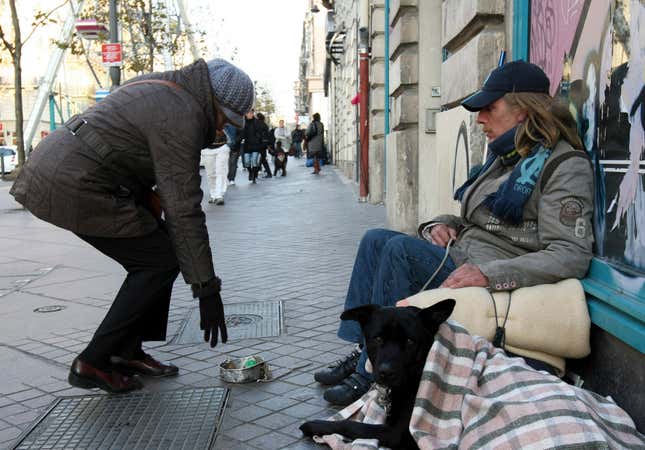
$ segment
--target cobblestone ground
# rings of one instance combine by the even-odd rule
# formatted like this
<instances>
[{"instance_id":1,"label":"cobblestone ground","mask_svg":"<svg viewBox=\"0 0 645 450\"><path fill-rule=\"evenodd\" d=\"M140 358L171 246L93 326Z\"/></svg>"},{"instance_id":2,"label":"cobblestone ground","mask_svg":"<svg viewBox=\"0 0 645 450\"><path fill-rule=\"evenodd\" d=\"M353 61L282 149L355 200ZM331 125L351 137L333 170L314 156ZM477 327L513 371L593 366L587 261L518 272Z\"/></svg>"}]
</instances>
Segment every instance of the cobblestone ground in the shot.
<instances>
[{"instance_id":1,"label":"cobblestone ground","mask_svg":"<svg viewBox=\"0 0 645 450\"><path fill-rule=\"evenodd\" d=\"M313 381L312 372L349 352L350 347L335 335L355 252L361 236L366 229L383 226L385 213L382 207L356 203L355 186L326 166L320 176L315 176L297 160L290 158L287 176L260 180L256 186L248 184L245 171L238 171L237 185L229 188L225 206L204 205L213 248L216 271L223 280L223 299L226 304L252 302L282 301L285 323L280 337L242 339L211 349L205 344L178 344L179 333L196 305L181 277L176 284L171 304L168 341L149 347L150 354L180 366L179 377L145 382L145 391L226 385L219 378L218 364L227 358L258 354L270 362L275 379L269 382L229 386L232 391L215 447L219 449L252 449L313 448L318 446L302 438L297 426L307 418L326 416L334 412L322 398L322 388ZM0 344L0 448L7 448L58 397L92 392L71 388L66 381L68 365L91 337L125 276L120 267L69 233L46 224L17 207L8 194L9 183L0 181ZM64 306L59 312L36 313L36 307Z\"/></svg>"}]
</instances>

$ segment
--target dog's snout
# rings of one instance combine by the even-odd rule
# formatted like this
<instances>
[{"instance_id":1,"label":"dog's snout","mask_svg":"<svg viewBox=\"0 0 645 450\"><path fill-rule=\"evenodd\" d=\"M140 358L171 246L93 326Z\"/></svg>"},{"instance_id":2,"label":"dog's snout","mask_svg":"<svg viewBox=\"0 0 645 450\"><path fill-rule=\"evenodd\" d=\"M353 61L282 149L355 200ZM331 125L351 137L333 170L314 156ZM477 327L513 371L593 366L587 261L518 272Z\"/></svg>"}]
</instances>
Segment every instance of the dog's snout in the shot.
<instances>
[{"instance_id":1,"label":"dog's snout","mask_svg":"<svg viewBox=\"0 0 645 450\"><path fill-rule=\"evenodd\" d=\"M378 372L379 376L384 380L388 380L392 379L395 375L395 370L393 366L390 362L383 362L379 365Z\"/></svg>"}]
</instances>

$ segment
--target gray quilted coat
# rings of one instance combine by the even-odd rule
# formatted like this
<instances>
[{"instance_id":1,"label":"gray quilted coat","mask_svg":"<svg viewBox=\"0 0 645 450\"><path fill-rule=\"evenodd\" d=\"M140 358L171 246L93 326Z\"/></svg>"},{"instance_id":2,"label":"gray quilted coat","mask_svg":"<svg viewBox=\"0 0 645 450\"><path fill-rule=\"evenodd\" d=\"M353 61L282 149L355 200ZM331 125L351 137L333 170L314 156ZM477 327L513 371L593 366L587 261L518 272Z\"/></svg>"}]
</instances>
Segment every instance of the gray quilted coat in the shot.
<instances>
[{"instance_id":1,"label":"gray quilted coat","mask_svg":"<svg viewBox=\"0 0 645 450\"><path fill-rule=\"evenodd\" d=\"M111 150L104 158L63 127L50 134L33 151L11 190L13 196L37 217L78 234L102 237L134 237L148 234L158 227L157 221L143 204L142 196L157 184L164 214L184 279L188 283L203 283L215 277L208 234L201 205L202 195L199 169L200 151L215 138L215 112L212 91L205 62L200 60L179 70L147 75L133 80L162 79L176 83L180 88L154 83L126 84L81 114Z\"/></svg>"}]
</instances>

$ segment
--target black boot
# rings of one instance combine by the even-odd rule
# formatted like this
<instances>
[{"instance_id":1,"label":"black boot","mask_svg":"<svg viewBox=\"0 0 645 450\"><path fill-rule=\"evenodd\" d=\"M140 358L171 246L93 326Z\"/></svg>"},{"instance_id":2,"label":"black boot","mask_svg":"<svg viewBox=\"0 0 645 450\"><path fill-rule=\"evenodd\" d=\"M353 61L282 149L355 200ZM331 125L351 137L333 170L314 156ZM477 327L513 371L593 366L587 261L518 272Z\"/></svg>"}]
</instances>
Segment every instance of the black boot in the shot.
<instances>
[{"instance_id":1,"label":"black boot","mask_svg":"<svg viewBox=\"0 0 645 450\"><path fill-rule=\"evenodd\" d=\"M360 354L360 350L357 349L344 358L336 361L326 368L314 373L314 379L322 384L329 385L335 385L341 382L355 371Z\"/></svg>"},{"instance_id":2,"label":"black boot","mask_svg":"<svg viewBox=\"0 0 645 450\"><path fill-rule=\"evenodd\" d=\"M324 399L330 403L336 405L345 406L349 405L357 400L367 393L371 386L371 382L367 377L357 372L355 372L344 379L341 383L326 390L323 395Z\"/></svg>"}]
</instances>

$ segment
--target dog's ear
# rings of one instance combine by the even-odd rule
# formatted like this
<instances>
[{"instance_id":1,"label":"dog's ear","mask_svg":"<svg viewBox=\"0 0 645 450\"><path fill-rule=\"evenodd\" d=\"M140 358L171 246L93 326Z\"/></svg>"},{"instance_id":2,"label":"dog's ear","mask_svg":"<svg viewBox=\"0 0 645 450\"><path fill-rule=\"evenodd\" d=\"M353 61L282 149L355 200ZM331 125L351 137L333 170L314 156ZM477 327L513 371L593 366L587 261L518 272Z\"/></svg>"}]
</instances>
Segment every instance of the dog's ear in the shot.
<instances>
[{"instance_id":1,"label":"dog's ear","mask_svg":"<svg viewBox=\"0 0 645 450\"><path fill-rule=\"evenodd\" d=\"M454 299L446 299L420 311L420 315L426 327L435 327L447 320L452 313L456 303Z\"/></svg>"},{"instance_id":2,"label":"dog's ear","mask_svg":"<svg viewBox=\"0 0 645 450\"><path fill-rule=\"evenodd\" d=\"M380 306L376 305L369 304L361 306L345 311L341 315L341 320L353 320L358 322L362 325L366 324L369 320L374 312L380 308Z\"/></svg>"}]
</instances>

